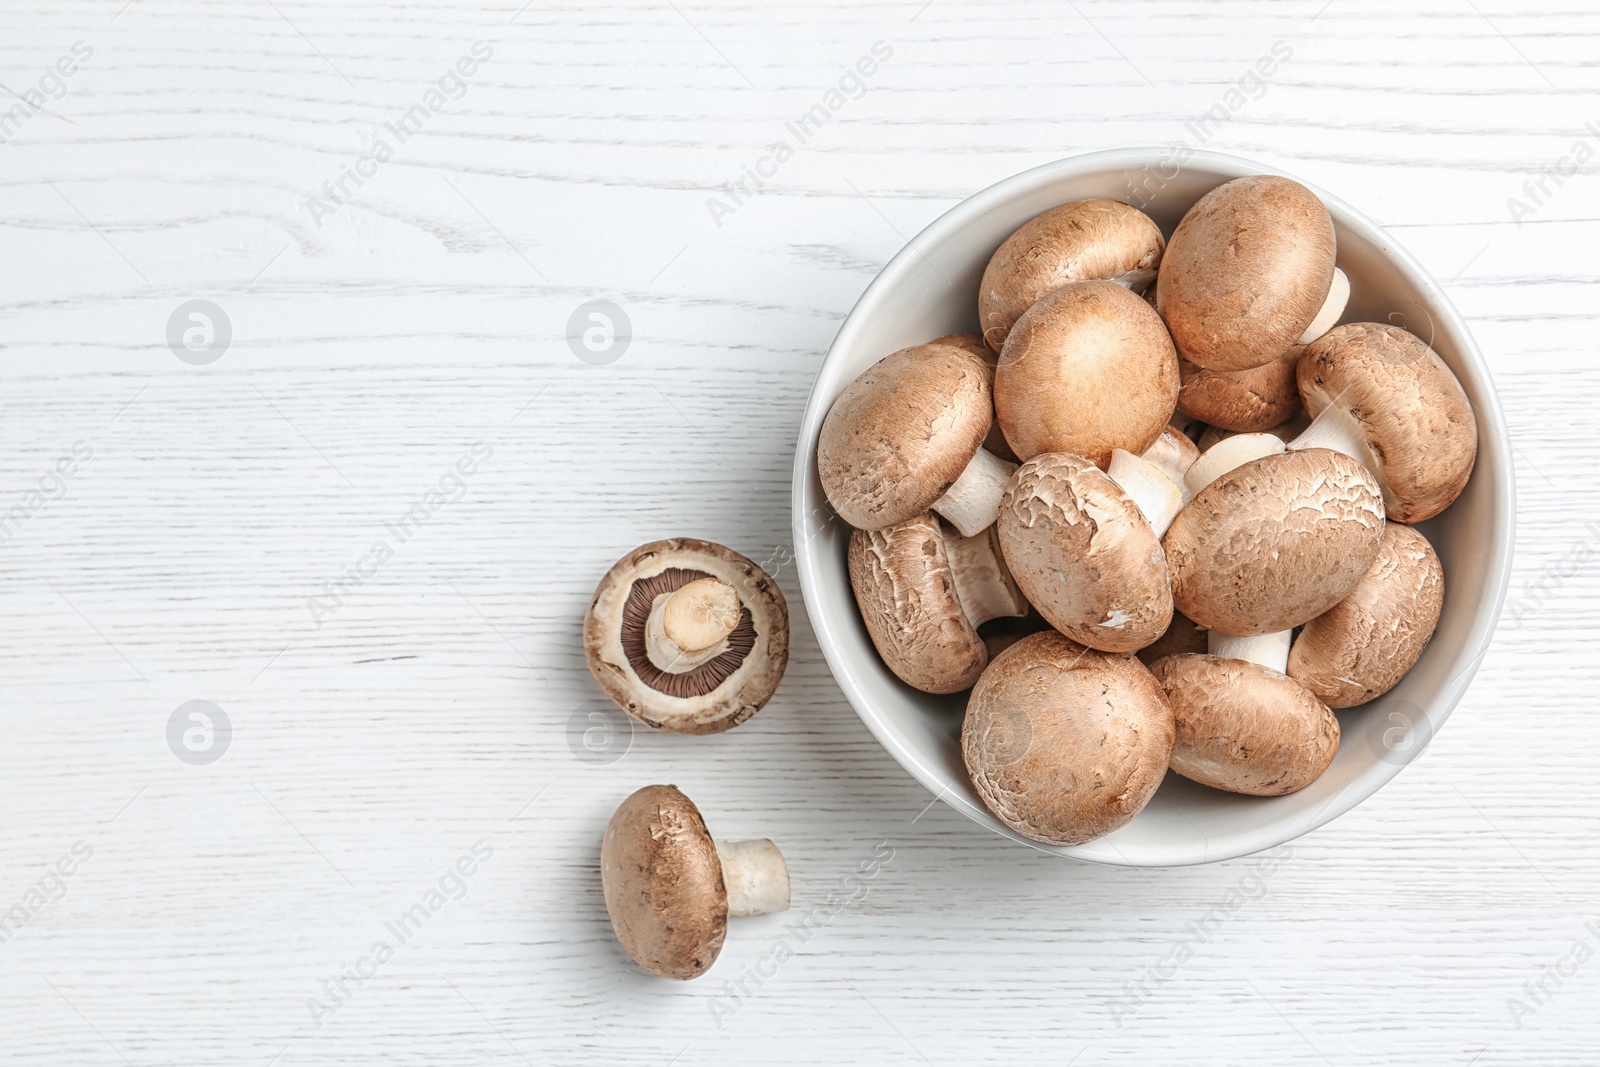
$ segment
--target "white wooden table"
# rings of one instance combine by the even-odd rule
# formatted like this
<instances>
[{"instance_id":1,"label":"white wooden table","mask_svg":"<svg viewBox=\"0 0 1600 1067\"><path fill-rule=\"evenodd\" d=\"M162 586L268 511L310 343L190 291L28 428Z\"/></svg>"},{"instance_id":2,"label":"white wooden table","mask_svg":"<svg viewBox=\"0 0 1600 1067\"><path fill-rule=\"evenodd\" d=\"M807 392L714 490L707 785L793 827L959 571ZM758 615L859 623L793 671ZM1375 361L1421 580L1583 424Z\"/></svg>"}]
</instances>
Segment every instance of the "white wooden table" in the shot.
<instances>
[{"instance_id":1,"label":"white wooden table","mask_svg":"<svg viewBox=\"0 0 1600 1067\"><path fill-rule=\"evenodd\" d=\"M296 0L14 0L0 15L0 346L0 664L5 734L0 765L0 1048L16 1064L980 1063L1595 1064L1600 925L1595 644L1600 617L1596 332L1600 12L1585 4L1302 2L743 4L314 4ZM1493 366L1517 448L1522 519L1511 610L1469 696L1424 756L1375 799L1271 860L1145 872L1065 863L994 838L930 797L879 748L841 697L815 645L785 553L794 434L811 379L838 323L882 262L953 202L1007 175L1064 154L1130 144L1203 143L1188 120L1220 104L1203 145L1263 160L1332 190L1391 228L1458 301ZM610 561L644 540L701 535L771 562L795 612L793 662L774 703L747 725L711 739L606 732L578 639L587 596ZM792 862L795 912L740 922L710 976L688 985L651 980L613 942L596 877L600 828L626 792L662 780L683 786L722 835L775 837ZM569 315L597 298L623 308L633 337L610 364L580 361L564 340ZM232 335L213 363L181 361L167 342L168 321L193 299L216 304ZM195 736L169 747L169 720L197 699L223 709L232 735ZM428 916L401 942L386 926L421 902ZM803 145L786 124L824 105ZM889 853L873 879L844 882L865 860ZM760 171L758 197L724 189ZM449 874L477 846L470 879Z\"/></svg>"}]
</instances>

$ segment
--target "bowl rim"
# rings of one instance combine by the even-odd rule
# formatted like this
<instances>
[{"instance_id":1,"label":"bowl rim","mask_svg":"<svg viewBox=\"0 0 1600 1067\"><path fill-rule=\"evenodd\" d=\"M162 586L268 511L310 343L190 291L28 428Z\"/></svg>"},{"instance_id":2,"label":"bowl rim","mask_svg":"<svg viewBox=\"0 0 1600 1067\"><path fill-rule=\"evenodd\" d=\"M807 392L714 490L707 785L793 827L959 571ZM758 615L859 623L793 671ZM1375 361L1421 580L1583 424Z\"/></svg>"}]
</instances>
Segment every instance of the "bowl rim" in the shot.
<instances>
[{"instance_id":1,"label":"bowl rim","mask_svg":"<svg viewBox=\"0 0 1600 1067\"><path fill-rule=\"evenodd\" d=\"M810 484L817 438L826 411L818 390L826 368L852 340L882 299L924 256L919 246L934 244L1012 198L1087 172L1139 168L1170 161L1182 147L1147 146L1080 153L1032 167L979 190L947 209L910 239L876 274L845 318L815 374L801 421L791 484L791 536L806 611L831 674L857 714L888 754L934 795L983 827L1044 853L1115 866L1162 867L1204 864L1247 855L1291 841L1353 810L1389 782L1426 749L1462 698L1491 646L1508 589L1515 537L1515 472L1501 404L1491 371L1453 302L1422 265L1375 222L1344 201L1286 171L1230 154L1190 149L1180 165L1204 164L1235 177L1274 173L1300 182L1320 197L1340 226L1361 233L1433 303L1482 397L1473 405L1481 430L1475 474L1492 464L1505 499L1492 510L1487 577L1489 599L1474 618L1463 647L1474 650L1423 711L1429 727L1425 740L1404 761L1375 760L1317 812L1279 815L1262 821L1257 834L1233 833L1219 849L1209 840L1160 860L1125 856L1104 838L1078 846L1051 846L1020 835L966 796L952 795L943 773L929 766L895 736L863 690L840 650L843 640L821 608L825 595L808 533Z\"/></svg>"}]
</instances>

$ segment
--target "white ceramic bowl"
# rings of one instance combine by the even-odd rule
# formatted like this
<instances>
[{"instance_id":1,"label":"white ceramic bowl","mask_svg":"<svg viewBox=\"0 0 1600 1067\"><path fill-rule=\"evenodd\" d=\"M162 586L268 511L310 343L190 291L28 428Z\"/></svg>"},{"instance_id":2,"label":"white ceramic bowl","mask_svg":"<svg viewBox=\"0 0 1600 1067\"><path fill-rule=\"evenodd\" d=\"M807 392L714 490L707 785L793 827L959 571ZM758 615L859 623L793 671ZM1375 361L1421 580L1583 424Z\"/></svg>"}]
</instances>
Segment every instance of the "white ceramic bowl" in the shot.
<instances>
[{"instance_id":1,"label":"white ceramic bowl","mask_svg":"<svg viewBox=\"0 0 1600 1067\"><path fill-rule=\"evenodd\" d=\"M935 697L904 686L881 662L858 615L845 566L850 527L832 515L816 473L815 454L821 423L835 398L863 369L892 351L951 332L977 332L976 300L981 274L994 249L1016 228L1050 207L1093 196L1121 200L1146 210L1169 236L1184 212L1205 192L1236 177L1269 171L1244 159L1199 151L1179 166L1170 148L1098 152L1054 162L1011 177L966 199L927 227L878 274L844 322L818 374L803 419L794 472L793 526L802 591L820 646L843 692L887 751L937 796L983 826L1037 849L1090 861L1137 866L1170 866L1216 861L1270 848L1324 824L1372 795L1425 747L1461 698L1492 638L1506 587L1512 554L1514 511L1513 469L1503 419L1488 369L1454 308L1417 262L1369 219L1319 189L1337 228L1338 263L1353 285L1344 321L1391 321L1427 340L1458 376L1477 413L1480 441L1475 472L1464 494L1441 516L1420 526L1441 556L1447 580L1443 614L1433 641L1409 675L1380 701L1339 713L1344 738L1328 772L1307 788L1280 798L1245 797L1208 789L1170 773L1149 806L1118 832L1081 846L1053 847L1031 842L992 817L974 792L965 771L958 737L966 696Z\"/></svg>"}]
</instances>

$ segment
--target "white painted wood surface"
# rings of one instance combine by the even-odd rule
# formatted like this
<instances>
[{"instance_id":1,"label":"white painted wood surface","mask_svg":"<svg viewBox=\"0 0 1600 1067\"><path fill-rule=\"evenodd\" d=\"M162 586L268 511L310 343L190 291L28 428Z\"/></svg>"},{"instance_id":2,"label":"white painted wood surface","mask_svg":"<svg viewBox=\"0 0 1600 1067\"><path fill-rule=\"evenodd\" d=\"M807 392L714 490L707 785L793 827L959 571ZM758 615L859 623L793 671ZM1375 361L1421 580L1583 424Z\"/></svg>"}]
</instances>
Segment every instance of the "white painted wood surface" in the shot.
<instances>
[{"instance_id":1,"label":"white painted wood surface","mask_svg":"<svg viewBox=\"0 0 1600 1067\"><path fill-rule=\"evenodd\" d=\"M0 12L0 109L14 107L80 40L91 51L41 112L0 130L0 508L29 510L0 549L1 907L30 913L0 947L0 1045L16 1064L976 1063L1593 1064L1600 1032L1595 666L1600 439L1593 430L1600 181L1587 161L1517 225L1506 202L1583 142L1600 148L1600 11L1587 4L1300 2L745 4L309 4L296 0L17 0ZM963 196L1023 168L1079 150L1194 139L1184 123L1221 101L1278 41L1293 53L1204 142L1304 175L1381 220L1448 286L1493 365L1519 452L1521 524L1512 610L1468 698L1422 759L1374 799L1254 874L1251 861L1150 873L1064 863L993 838L932 799L882 752L842 699L815 647L784 552L793 436L814 369L854 298L905 239ZM592 585L612 560L642 540L702 535L771 561L795 611L793 664L776 700L749 724L720 737L619 736L597 757L578 624ZM779 840L811 927L769 978L786 917L741 920L711 975L690 985L649 980L611 940L595 872L600 828L622 795L657 780L680 784L722 834ZM719 227L706 205L882 40L893 55ZM493 54L330 219L307 209L478 42ZM493 856L320 1025L307 1002L362 959L477 841ZM493 455L319 627L309 608L480 441ZM568 315L590 298L620 303L635 335L616 363L587 366L563 342ZM221 761L191 767L167 748L167 719L190 699L222 706L235 732ZM211 366L182 363L165 344L167 318L191 298L224 308L234 340ZM48 502L26 496L80 442L79 461ZM93 855L58 883L46 869L78 844Z\"/></svg>"}]
</instances>

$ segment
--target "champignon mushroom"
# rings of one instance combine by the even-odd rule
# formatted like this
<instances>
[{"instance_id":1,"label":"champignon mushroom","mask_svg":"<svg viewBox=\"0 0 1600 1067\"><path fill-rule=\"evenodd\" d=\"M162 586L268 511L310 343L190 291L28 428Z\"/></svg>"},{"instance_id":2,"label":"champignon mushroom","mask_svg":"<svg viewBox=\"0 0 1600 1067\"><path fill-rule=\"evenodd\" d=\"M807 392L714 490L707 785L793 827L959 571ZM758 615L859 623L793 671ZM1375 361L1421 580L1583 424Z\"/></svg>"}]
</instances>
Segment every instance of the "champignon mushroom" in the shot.
<instances>
[{"instance_id":1,"label":"champignon mushroom","mask_svg":"<svg viewBox=\"0 0 1600 1067\"><path fill-rule=\"evenodd\" d=\"M1149 669L1165 693L1175 719L1176 737L1170 768L1180 775L1213 788L1255 796L1279 796L1299 790L1319 777L1337 755L1341 727L1332 712L1302 685L1283 674L1247 661L1184 653L1156 661Z\"/></svg>"},{"instance_id":2,"label":"champignon mushroom","mask_svg":"<svg viewBox=\"0 0 1600 1067\"><path fill-rule=\"evenodd\" d=\"M1175 410L1179 383L1176 351L1158 315L1141 299L1114 282L1095 280L1070 283L1045 295L1019 318L1007 337L995 375L994 398L996 413L1006 438L1019 458L1026 460L1047 452L1071 452L1105 465L1116 447L1138 455L1155 443Z\"/></svg>"},{"instance_id":3,"label":"champignon mushroom","mask_svg":"<svg viewBox=\"0 0 1600 1067\"><path fill-rule=\"evenodd\" d=\"M894 352L860 374L835 401L821 427L817 459L819 476L831 507L854 528L877 531L904 521L933 508L970 536L992 524L1002 489L1014 466L980 448L993 420L992 371L978 355L948 344L926 344Z\"/></svg>"},{"instance_id":4,"label":"champignon mushroom","mask_svg":"<svg viewBox=\"0 0 1600 1067\"><path fill-rule=\"evenodd\" d=\"M963 349L982 359L989 372L989 383L992 391L994 371L998 360L998 354L986 345L981 335L961 333L941 336L928 343L932 345L946 345ZM1008 462L1017 463L1017 457L1005 439L997 418L993 418L982 447L995 456Z\"/></svg>"},{"instance_id":5,"label":"champignon mushroom","mask_svg":"<svg viewBox=\"0 0 1600 1067\"><path fill-rule=\"evenodd\" d=\"M790 905L790 879L784 858L774 842L765 839L715 844L696 805L674 785L652 785L641 788L622 802L608 824L601 847L601 878L606 907L619 942L636 963L655 976L683 980L699 977L714 963L724 943L729 916L748 916L787 910Z\"/></svg>"},{"instance_id":6,"label":"champignon mushroom","mask_svg":"<svg viewBox=\"0 0 1600 1067\"><path fill-rule=\"evenodd\" d=\"M1353 591L1330 610L1307 623L1288 654L1286 672L1332 708L1346 708L1363 704L1389 691L1412 668L1431 639L1441 613L1445 580L1439 558L1421 532L1400 523L1386 525L1377 558Z\"/></svg>"},{"instance_id":7,"label":"champignon mushroom","mask_svg":"<svg viewBox=\"0 0 1600 1067\"><path fill-rule=\"evenodd\" d=\"M1291 629L1326 611L1352 591L1377 554L1384 523L1381 495L1367 468L1341 454L1323 449L1265 455L1228 471L1199 489L1173 522L1163 541L1175 608L1208 629L1237 637ZM1207 461L1207 452L1188 472L1191 480ZM1243 434L1215 447L1220 448L1242 439ZM1030 587L1017 575L1025 593Z\"/></svg>"},{"instance_id":8,"label":"champignon mushroom","mask_svg":"<svg viewBox=\"0 0 1600 1067\"><path fill-rule=\"evenodd\" d=\"M1070 282L1094 279L1109 280L1139 293L1155 278L1164 245L1160 229L1150 218L1134 208L1112 200L1092 199L1070 203L1042 213L1011 234L991 257L981 280L978 311L985 342L999 353L1014 323L1042 296Z\"/></svg>"},{"instance_id":9,"label":"champignon mushroom","mask_svg":"<svg viewBox=\"0 0 1600 1067\"><path fill-rule=\"evenodd\" d=\"M1219 430L1241 432L1266 431L1285 422L1301 409L1301 401L1296 382L1296 370L1303 347L1296 345L1279 357L1259 367L1229 372L1203 369L1181 358L1178 409Z\"/></svg>"},{"instance_id":10,"label":"champignon mushroom","mask_svg":"<svg viewBox=\"0 0 1600 1067\"><path fill-rule=\"evenodd\" d=\"M1157 281L1156 304L1182 357L1201 368L1236 372L1270 363L1298 342L1318 319L1326 303L1344 304L1334 291L1336 240L1331 217L1317 196L1300 184L1282 176L1260 175L1237 178L1208 192L1188 210L1171 237Z\"/></svg>"},{"instance_id":11,"label":"champignon mushroom","mask_svg":"<svg viewBox=\"0 0 1600 1067\"><path fill-rule=\"evenodd\" d=\"M927 693L952 693L971 688L989 660L977 627L996 617L1025 615L1029 608L998 552L994 527L966 539L944 528L933 515L926 513L886 529L853 531L846 559L851 583L867 631L887 667L904 682Z\"/></svg>"},{"instance_id":12,"label":"champignon mushroom","mask_svg":"<svg viewBox=\"0 0 1600 1067\"><path fill-rule=\"evenodd\" d=\"M747 720L771 698L787 666L789 633L786 602L775 581L749 559L721 545L688 537L649 542L618 561L598 584L583 626L585 651L590 671L610 699L644 724L674 732L700 734L726 730Z\"/></svg>"},{"instance_id":13,"label":"champignon mushroom","mask_svg":"<svg viewBox=\"0 0 1600 1067\"><path fill-rule=\"evenodd\" d=\"M1002 501L997 527L1002 555L1023 595L1056 629L1080 644L1108 652L1129 652L1150 644L1166 629L1173 609L1169 576L1160 541L1134 499L1086 457L1065 453L1044 453L1023 464L1010 481Z\"/></svg>"},{"instance_id":14,"label":"champignon mushroom","mask_svg":"<svg viewBox=\"0 0 1600 1067\"><path fill-rule=\"evenodd\" d=\"M1030 635L1010 647L992 662L970 695L961 734L963 756L974 787L989 810L1006 825L1030 839L1054 845L1076 845L1101 837L1126 824L1147 804L1163 778L1173 751L1173 718L1161 690L1146 668L1131 655L1110 655L1080 646L1055 631Z\"/></svg>"},{"instance_id":15,"label":"champignon mushroom","mask_svg":"<svg viewBox=\"0 0 1600 1067\"><path fill-rule=\"evenodd\" d=\"M1435 516L1451 504L1465 487L1476 460L1477 428L1470 402L1450 369L1426 343L1403 329L1382 323L1356 323L1335 327L1307 346L1298 363L1298 386L1313 423L1290 446L1333 448L1365 464L1380 482L1389 519L1413 524Z\"/></svg>"}]
</instances>

